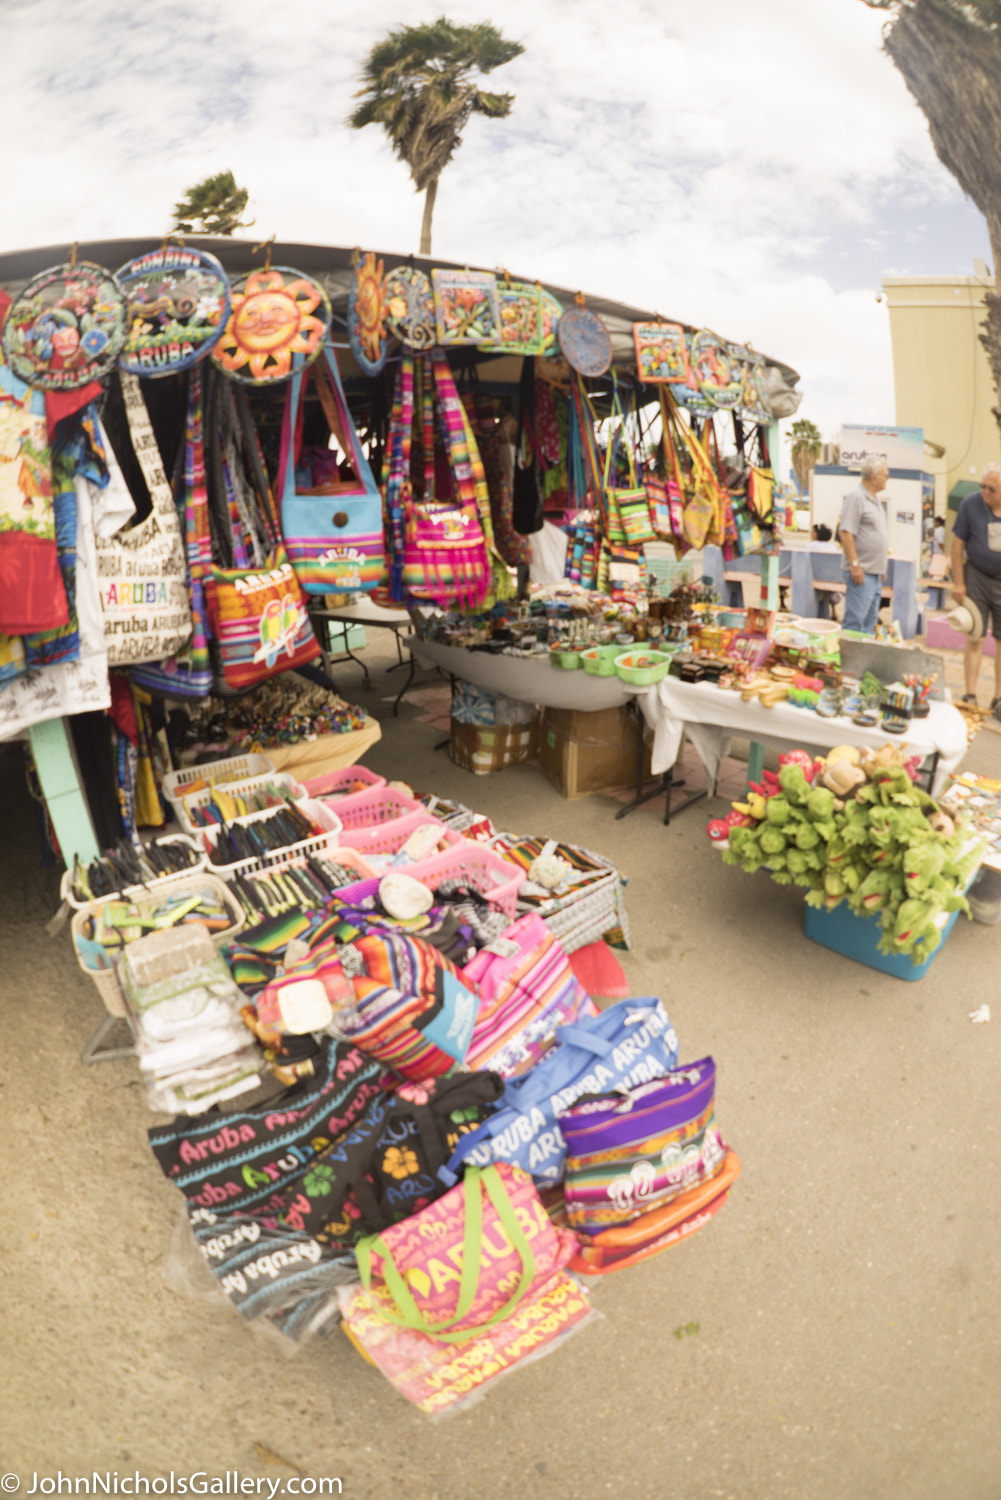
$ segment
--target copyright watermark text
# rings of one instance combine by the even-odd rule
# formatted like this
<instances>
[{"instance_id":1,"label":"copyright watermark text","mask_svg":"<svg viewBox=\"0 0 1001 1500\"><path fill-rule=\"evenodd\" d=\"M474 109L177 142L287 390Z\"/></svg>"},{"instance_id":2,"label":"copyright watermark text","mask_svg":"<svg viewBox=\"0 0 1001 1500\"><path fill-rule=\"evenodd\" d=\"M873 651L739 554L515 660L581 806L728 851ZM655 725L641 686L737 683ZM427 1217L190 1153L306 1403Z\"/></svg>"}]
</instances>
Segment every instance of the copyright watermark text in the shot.
<instances>
[{"instance_id":1,"label":"copyright watermark text","mask_svg":"<svg viewBox=\"0 0 1001 1500\"><path fill-rule=\"evenodd\" d=\"M254 1495L273 1500L279 1495L309 1496L318 1495L339 1495L343 1493L342 1481L335 1477L312 1478L298 1475L283 1479L240 1477L236 1471L227 1471L223 1477L211 1477L204 1471L182 1474L172 1471L149 1478L136 1472L131 1474L114 1471L92 1471L90 1475L72 1476L59 1471L54 1475L31 1474L29 1483L22 1485L22 1477L11 1472L0 1476L0 1491L10 1494L18 1492L27 1497L39 1495L203 1495L226 1496Z\"/></svg>"}]
</instances>

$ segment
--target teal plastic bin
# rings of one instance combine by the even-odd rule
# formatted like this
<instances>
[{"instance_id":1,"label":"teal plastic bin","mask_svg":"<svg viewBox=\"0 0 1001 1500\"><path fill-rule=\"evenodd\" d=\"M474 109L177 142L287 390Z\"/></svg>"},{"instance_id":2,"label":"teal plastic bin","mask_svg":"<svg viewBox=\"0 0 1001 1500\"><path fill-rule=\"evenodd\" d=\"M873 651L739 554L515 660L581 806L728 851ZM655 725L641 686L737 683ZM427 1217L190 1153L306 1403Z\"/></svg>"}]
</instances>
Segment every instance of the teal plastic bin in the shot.
<instances>
[{"instance_id":1,"label":"teal plastic bin","mask_svg":"<svg viewBox=\"0 0 1001 1500\"><path fill-rule=\"evenodd\" d=\"M940 942L928 959L919 964L913 964L909 954L885 954L879 951L878 945L882 930L877 917L856 915L843 901L834 910L820 909L808 905L804 906L804 931L806 936L817 943L867 966L903 980L914 981L922 978L941 949L957 918L958 912L951 912L943 926Z\"/></svg>"}]
</instances>

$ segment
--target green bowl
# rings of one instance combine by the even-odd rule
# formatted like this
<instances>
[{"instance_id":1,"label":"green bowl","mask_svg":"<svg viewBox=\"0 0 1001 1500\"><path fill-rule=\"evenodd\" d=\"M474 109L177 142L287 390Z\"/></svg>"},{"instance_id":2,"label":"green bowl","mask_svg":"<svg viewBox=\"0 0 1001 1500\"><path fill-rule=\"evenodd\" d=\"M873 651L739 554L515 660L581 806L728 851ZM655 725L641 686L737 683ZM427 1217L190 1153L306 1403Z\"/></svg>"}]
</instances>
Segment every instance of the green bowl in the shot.
<instances>
[{"instance_id":1,"label":"green bowl","mask_svg":"<svg viewBox=\"0 0 1001 1500\"><path fill-rule=\"evenodd\" d=\"M581 662L586 673L603 677L609 677L615 675L615 657L608 652L607 648L597 647L581 653Z\"/></svg>"},{"instance_id":2,"label":"green bowl","mask_svg":"<svg viewBox=\"0 0 1001 1500\"><path fill-rule=\"evenodd\" d=\"M635 686L648 686L660 681L668 672L674 653L635 648L618 656L615 660L615 673L624 681ZM638 661L643 661L647 665L640 666L634 665Z\"/></svg>"},{"instance_id":3,"label":"green bowl","mask_svg":"<svg viewBox=\"0 0 1001 1500\"><path fill-rule=\"evenodd\" d=\"M581 664L581 657L579 651L563 651L555 650L550 652L550 660L553 667L569 670L578 669Z\"/></svg>"}]
</instances>

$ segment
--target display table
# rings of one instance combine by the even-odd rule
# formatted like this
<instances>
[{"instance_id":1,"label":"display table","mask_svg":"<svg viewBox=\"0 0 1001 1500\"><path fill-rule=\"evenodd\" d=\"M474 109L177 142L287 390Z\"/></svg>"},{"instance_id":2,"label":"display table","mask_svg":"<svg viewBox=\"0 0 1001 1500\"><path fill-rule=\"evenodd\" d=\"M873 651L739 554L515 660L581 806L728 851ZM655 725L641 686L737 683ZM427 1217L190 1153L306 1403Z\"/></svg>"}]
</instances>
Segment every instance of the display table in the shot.
<instances>
[{"instance_id":1,"label":"display table","mask_svg":"<svg viewBox=\"0 0 1001 1500\"><path fill-rule=\"evenodd\" d=\"M485 689L520 701L545 707L594 711L627 705L635 692L616 676L600 678L581 669L566 671L552 667L547 657L535 660L466 649L409 637L402 643L423 666L437 667L451 677L465 680Z\"/></svg>"},{"instance_id":2,"label":"display table","mask_svg":"<svg viewBox=\"0 0 1001 1500\"><path fill-rule=\"evenodd\" d=\"M381 724L367 716L363 728L336 734L328 734L290 744L270 747L263 752L272 762L276 772L289 772L299 781L310 780L357 763L368 750L382 738Z\"/></svg>"},{"instance_id":3,"label":"display table","mask_svg":"<svg viewBox=\"0 0 1001 1500\"><path fill-rule=\"evenodd\" d=\"M323 652L324 668L330 676L333 659L330 648L329 623L336 622L346 626L358 625L371 629L391 630L394 637L398 659L397 666L406 663L401 650L401 637L408 635L413 629L411 617L406 607L387 608L362 595L356 603L330 609L318 604L307 604L307 611L312 622ZM371 681L367 665L361 658L357 657L346 643L346 636L342 654L362 667L367 684Z\"/></svg>"},{"instance_id":4,"label":"display table","mask_svg":"<svg viewBox=\"0 0 1001 1500\"><path fill-rule=\"evenodd\" d=\"M920 758L935 757L931 790L935 792L964 756L968 743L965 720L951 703L932 702L928 718L915 720L903 736L894 736L879 728L865 729L846 717L822 718L812 711L781 703L766 708L756 698L745 703L737 692L706 683L688 684L669 676L651 688L626 690L634 694L653 733L652 769L655 774L667 771L677 760L684 735L695 746L705 766L710 787L714 789L721 761L734 735L782 750L800 747L821 752L843 743L876 750L890 741Z\"/></svg>"}]
</instances>

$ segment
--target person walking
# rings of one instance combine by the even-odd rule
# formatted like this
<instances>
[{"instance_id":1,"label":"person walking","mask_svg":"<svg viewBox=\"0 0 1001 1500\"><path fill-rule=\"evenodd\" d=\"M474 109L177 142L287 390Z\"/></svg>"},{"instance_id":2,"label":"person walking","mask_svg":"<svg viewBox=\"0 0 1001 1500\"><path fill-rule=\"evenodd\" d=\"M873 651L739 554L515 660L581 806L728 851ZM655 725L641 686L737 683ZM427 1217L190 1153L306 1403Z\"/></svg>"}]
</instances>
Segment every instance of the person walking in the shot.
<instances>
[{"instance_id":1,"label":"person walking","mask_svg":"<svg viewBox=\"0 0 1001 1500\"><path fill-rule=\"evenodd\" d=\"M991 462L982 472L980 489L969 494L961 502L953 530L951 561L953 582L952 593L958 606L969 600L976 606L985 626L990 622L996 644L994 697L990 706L996 718L1001 719L1001 602L1001 464ZM967 640L964 646L965 702L976 703L976 690L983 648L983 632L978 638Z\"/></svg>"},{"instance_id":2,"label":"person walking","mask_svg":"<svg viewBox=\"0 0 1001 1500\"><path fill-rule=\"evenodd\" d=\"M879 497L889 479L889 469L884 459L876 455L867 455L861 462L859 474L860 482L845 498L839 525L839 535L847 565L844 617L841 628L870 635L874 632L880 608L883 580L888 560L888 545L885 509Z\"/></svg>"}]
</instances>

